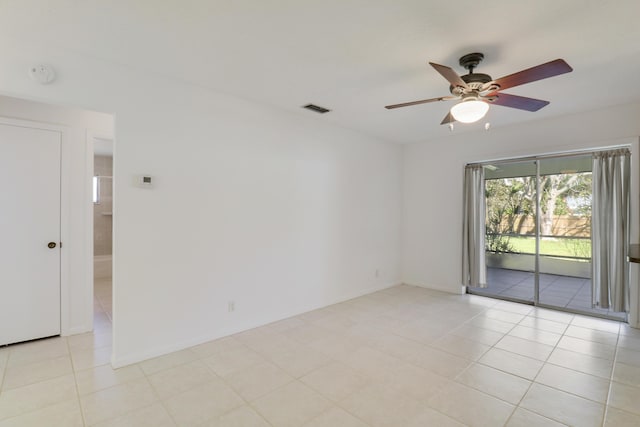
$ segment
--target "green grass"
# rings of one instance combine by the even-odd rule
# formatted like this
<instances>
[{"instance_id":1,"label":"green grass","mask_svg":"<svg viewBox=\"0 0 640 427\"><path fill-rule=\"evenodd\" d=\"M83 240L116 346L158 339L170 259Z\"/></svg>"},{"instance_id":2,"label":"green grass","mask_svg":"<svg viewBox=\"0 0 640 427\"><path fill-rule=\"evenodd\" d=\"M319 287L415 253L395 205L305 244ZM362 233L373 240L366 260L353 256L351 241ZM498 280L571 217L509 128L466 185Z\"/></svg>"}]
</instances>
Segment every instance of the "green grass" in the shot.
<instances>
[{"instance_id":1,"label":"green grass","mask_svg":"<svg viewBox=\"0 0 640 427\"><path fill-rule=\"evenodd\" d=\"M541 238L540 245L540 251L541 255L567 256L574 257L591 257L591 243L590 239L552 238ZM509 243L513 252L535 254L535 237L531 237L509 237Z\"/></svg>"}]
</instances>

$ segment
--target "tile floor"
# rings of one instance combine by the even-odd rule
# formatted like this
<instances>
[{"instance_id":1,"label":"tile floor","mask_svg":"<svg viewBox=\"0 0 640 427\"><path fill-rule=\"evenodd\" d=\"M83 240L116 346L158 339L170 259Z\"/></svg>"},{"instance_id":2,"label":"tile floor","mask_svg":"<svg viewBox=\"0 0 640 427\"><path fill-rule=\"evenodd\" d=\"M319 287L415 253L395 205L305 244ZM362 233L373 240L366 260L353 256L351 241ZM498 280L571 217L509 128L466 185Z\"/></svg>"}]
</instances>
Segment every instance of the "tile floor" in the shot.
<instances>
[{"instance_id":1,"label":"tile floor","mask_svg":"<svg viewBox=\"0 0 640 427\"><path fill-rule=\"evenodd\" d=\"M590 279L549 274L540 274L540 302L546 305L613 317L624 320L626 314L615 312L607 309L591 308L591 283ZM474 290L475 294L482 295L504 297L532 302L534 291L534 273L530 272L497 268L487 268L487 288Z\"/></svg>"},{"instance_id":2,"label":"tile floor","mask_svg":"<svg viewBox=\"0 0 640 427\"><path fill-rule=\"evenodd\" d=\"M505 426L640 426L640 332L621 323L580 316L470 295L453 295L402 285L117 370L111 369L110 283L96 283L96 332L0 348L0 426L95 426L307 426Z\"/></svg>"}]
</instances>

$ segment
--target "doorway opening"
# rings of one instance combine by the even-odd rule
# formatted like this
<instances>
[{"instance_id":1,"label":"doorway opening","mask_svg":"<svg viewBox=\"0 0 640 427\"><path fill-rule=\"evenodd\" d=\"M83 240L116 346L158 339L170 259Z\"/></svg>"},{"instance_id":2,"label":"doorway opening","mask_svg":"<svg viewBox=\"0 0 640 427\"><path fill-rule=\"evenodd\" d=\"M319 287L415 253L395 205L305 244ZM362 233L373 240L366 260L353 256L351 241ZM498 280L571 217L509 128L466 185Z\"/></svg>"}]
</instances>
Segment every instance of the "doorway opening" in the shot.
<instances>
[{"instance_id":1,"label":"doorway opening","mask_svg":"<svg viewBox=\"0 0 640 427\"><path fill-rule=\"evenodd\" d=\"M104 329L110 329L112 322L112 275L113 215L113 143L112 139L100 137L92 137L90 142L93 147L93 166L92 189L93 213L93 255L94 319L94 332L99 333Z\"/></svg>"},{"instance_id":2,"label":"doorway opening","mask_svg":"<svg viewBox=\"0 0 640 427\"><path fill-rule=\"evenodd\" d=\"M572 312L625 321L627 313L594 305L592 281L592 212L593 208L592 153L508 160L483 165L484 175L486 288L467 287L470 293Z\"/></svg>"},{"instance_id":3,"label":"doorway opening","mask_svg":"<svg viewBox=\"0 0 640 427\"><path fill-rule=\"evenodd\" d=\"M10 262L6 257L0 282L0 299L17 315L10 315L10 309L1 310L9 315L9 321L0 322L8 327L0 330L0 343L10 343L59 335L66 336L82 334L93 330L102 327L105 334L105 353L110 353L111 339L111 327L103 322L105 316L94 319L94 263L92 181L94 166L94 135L112 141L114 132L114 115L0 95L0 119L4 125L0 144L7 153L3 158L9 167L2 168L5 174L4 209L12 212L11 221L4 221L1 228L7 239L5 247L13 252L20 245L20 261ZM14 337L11 332L19 329L19 325L45 325L34 332ZM56 199L57 204L43 207L35 204ZM51 227L42 229L44 223L52 223ZM32 200L34 205L27 205L23 200ZM33 278L34 271L43 278ZM56 326L55 330L48 330L51 325ZM23 281L30 286L20 286Z\"/></svg>"}]
</instances>

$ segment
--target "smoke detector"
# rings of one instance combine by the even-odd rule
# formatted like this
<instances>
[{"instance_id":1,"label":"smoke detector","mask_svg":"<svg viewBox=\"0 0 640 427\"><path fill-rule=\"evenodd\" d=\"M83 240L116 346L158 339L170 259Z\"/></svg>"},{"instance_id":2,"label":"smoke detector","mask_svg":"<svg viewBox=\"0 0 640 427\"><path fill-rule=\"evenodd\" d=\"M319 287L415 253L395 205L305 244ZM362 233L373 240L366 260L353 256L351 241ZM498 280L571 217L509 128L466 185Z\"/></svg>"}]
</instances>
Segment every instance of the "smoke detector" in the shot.
<instances>
[{"instance_id":1,"label":"smoke detector","mask_svg":"<svg viewBox=\"0 0 640 427\"><path fill-rule=\"evenodd\" d=\"M29 75L31 79L41 84L48 84L54 81L56 77L55 70L51 65L47 64L38 64L29 68Z\"/></svg>"}]
</instances>

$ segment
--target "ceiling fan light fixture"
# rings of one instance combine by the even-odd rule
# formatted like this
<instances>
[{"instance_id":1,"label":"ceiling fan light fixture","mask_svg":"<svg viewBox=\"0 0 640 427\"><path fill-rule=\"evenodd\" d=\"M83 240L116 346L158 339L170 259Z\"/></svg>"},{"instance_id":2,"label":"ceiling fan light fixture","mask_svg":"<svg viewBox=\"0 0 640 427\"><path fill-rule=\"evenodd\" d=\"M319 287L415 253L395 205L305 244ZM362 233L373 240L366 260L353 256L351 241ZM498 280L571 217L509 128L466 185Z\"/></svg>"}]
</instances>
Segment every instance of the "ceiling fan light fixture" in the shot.
<instances>
[{"instance_id":1,"label":"ceiling fan light fixture","mask_svg":"<svg viewBox=\"0 0 640 427\"><path fill-rule=\"evenodd\" d=\"M451 108L450 113L456 121L463 123L473 123L481 119L485 116L489 109L488 103L473 98L462 101Z\"/></svg>"}]
</instances>

